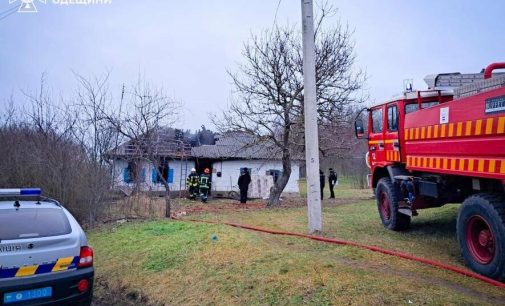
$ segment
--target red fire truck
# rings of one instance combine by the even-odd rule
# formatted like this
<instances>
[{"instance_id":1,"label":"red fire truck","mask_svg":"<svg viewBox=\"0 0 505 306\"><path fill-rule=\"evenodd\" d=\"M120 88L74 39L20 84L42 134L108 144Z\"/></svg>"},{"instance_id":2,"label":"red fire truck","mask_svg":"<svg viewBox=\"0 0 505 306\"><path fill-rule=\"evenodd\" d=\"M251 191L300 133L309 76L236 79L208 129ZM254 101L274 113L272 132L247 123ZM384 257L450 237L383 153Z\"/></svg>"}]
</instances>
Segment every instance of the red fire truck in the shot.
<instances>
[{"instance_id":1,"label":"red fire truck","mask_svg":"<svg viewBox=\"0 0 505 306\"><path fill-rule=\"evenodd\" d=\"M419 209L438 207L448 203L462 203L457 218L457 236L465 263L476 272L505 282L505 73L493 73L494 69L505 69L505 63L495 63L488 66L482 73L468 74L452 73L427 76L428 91L407 91L399 97L368 109L368 126L359 116L355 121L356 137L368 139L367 163L371 169L369 182L376 196L379 214L384 227L393 230L406 230Z\"/></svg>"}]
</instances>

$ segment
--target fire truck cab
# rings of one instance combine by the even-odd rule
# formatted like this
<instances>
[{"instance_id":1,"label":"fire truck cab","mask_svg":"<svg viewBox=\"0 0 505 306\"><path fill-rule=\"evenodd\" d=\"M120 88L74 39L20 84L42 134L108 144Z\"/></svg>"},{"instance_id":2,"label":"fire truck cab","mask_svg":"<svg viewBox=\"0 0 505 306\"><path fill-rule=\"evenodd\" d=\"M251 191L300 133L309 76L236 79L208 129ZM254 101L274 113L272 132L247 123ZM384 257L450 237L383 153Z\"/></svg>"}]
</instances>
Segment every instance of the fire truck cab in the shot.
<instances>
[{"instance_id":1,"label":"fire truck cab","mask_svg":"<svg viewBox=\"0 0 505 306\"><path fill-rule=\"evenodd\" d=\"M399 97L367 109L367 120L361 120L361 113L355 121L356 137L369 140L366 161L370 168L369 183L375 193L379 215L384 226L392 230L406 230L419 209L438 207L448 203L463 203L458 214L457 233L462 255L467 265L474 270L489 277L504 281L505 277L505 73L493 73L494 69L505 68L505 63L496 63L488 66L483 73L467 74L455 73L431 75L425 78L429 89L422 91L408 91Z\"/></svg>"}]
</instances>

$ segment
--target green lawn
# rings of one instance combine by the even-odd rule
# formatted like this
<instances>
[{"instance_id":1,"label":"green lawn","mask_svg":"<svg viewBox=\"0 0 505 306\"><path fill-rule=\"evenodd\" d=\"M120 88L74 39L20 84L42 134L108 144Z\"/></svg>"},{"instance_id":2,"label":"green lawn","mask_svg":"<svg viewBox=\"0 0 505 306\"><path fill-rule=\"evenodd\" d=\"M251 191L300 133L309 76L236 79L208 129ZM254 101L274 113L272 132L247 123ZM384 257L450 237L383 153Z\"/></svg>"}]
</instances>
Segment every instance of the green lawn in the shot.
<instances>
[{"instance_id":1,"label":"green lawn","mask_svg":"<svg viewBox=\"0 0 505 306\"><path fill-rule=\"evenodd\" d=\"M402 259L350 247L339 246L291 237L277 236L249 231L228 226L164 220L127 224L89 232L89 240L95 251L98 283L107 284L107 289L102 285L97 286L96 294L99 299L109 291L119 290L118 296L127 299L142 298L141 304L192 305L344 305L490 305L505 304L505 290L459 275ZM451 206L423 211L414 220L410 231L402 233L388 231L383 228L377 215L374 201L369 198L369 191L340 190L338 195L348 195L347 199L324 200L324 235L406 252L458 266L463 266L455 235L455 219L458 206ZM222 220L306 233L306 208L301 207L289 208L223 211L193 214L186 217L210 220ZM225 201L208 203L217 206Z\"/></svg>"},{"instance_id":2,"label":"green lawn","mask_svg":"<svg viewBox=\"0 0 505 306\"><path fill-rule=\"evenodd\" d=\"M338 180L338 184L334 188L334 192L336 197L342 199L353 199L365 197L371 197L372 193L370 189L360 189L356 188L355 178L352 177L340 176ZM306 179L302 179L298 181L300 196L305 198L307 193ZM328 199L330 196L330 192L327 180L323 189L323 199Z\"/></svg>"}]
</instances>

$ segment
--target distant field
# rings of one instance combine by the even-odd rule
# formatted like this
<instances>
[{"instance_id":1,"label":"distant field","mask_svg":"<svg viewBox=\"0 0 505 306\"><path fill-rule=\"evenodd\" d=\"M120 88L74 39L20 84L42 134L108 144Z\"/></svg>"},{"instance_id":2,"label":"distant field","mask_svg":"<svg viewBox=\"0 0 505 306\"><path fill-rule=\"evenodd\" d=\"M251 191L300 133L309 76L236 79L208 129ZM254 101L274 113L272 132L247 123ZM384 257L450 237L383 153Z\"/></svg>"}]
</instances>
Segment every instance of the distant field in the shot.
<instances>
[{"instance_id":1,"label":"distant field","mask_svg":"<svg viewBox=\"0 0 505 306\"><path fill-rule=\"evenodd\" d=\"M96 252L97 286L97 305L130 304L207 305L418 305L505 305L505 291L472 279L405 260L350 247L337 246L296 238L270 235L219 225L163 220L112 226L89 233L89 239ZM337 200L324 200L324 235L397 250L463 267L455 235L455 219L458 206L420 211L420 216L414 219L411 230L404 233L391 232L383 228L377 215L375 204L367 190L354 190L342 183L337 190ZM303 199L284 199L283 208L264 209L261 202L254 202L248 210L231 201L225 200L210 202L206 208L211 211L190 212L192 208L202 205L186 202L175 205L179 211L187 211L187 218L229 221L306 233L306 210Z\"/></svg>"}]
</instances>

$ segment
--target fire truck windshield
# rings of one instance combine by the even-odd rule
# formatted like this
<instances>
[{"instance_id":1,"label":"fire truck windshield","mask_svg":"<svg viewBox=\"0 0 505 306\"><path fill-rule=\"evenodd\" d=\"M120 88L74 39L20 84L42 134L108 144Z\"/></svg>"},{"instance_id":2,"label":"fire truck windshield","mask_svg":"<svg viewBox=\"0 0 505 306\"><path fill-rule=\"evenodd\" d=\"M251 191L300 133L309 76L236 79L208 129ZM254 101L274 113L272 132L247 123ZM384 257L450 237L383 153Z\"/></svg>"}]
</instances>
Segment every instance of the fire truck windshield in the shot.
<instances>
[{"instance_id":1,"label":"fire truck windshield","mask_svg":"<svg viewBox=\"0 0 505 306\"><path fill-rule=\"evenodd\" d=\"M417 101L415 102L410 104L406 104L405 107L405 114L407 114L418 110L418 106ZM423 102L422 105L422 109L428 108L439 104L439 102L437 101L431 101L427 102Z\"/></svg>"}]
</instances>

